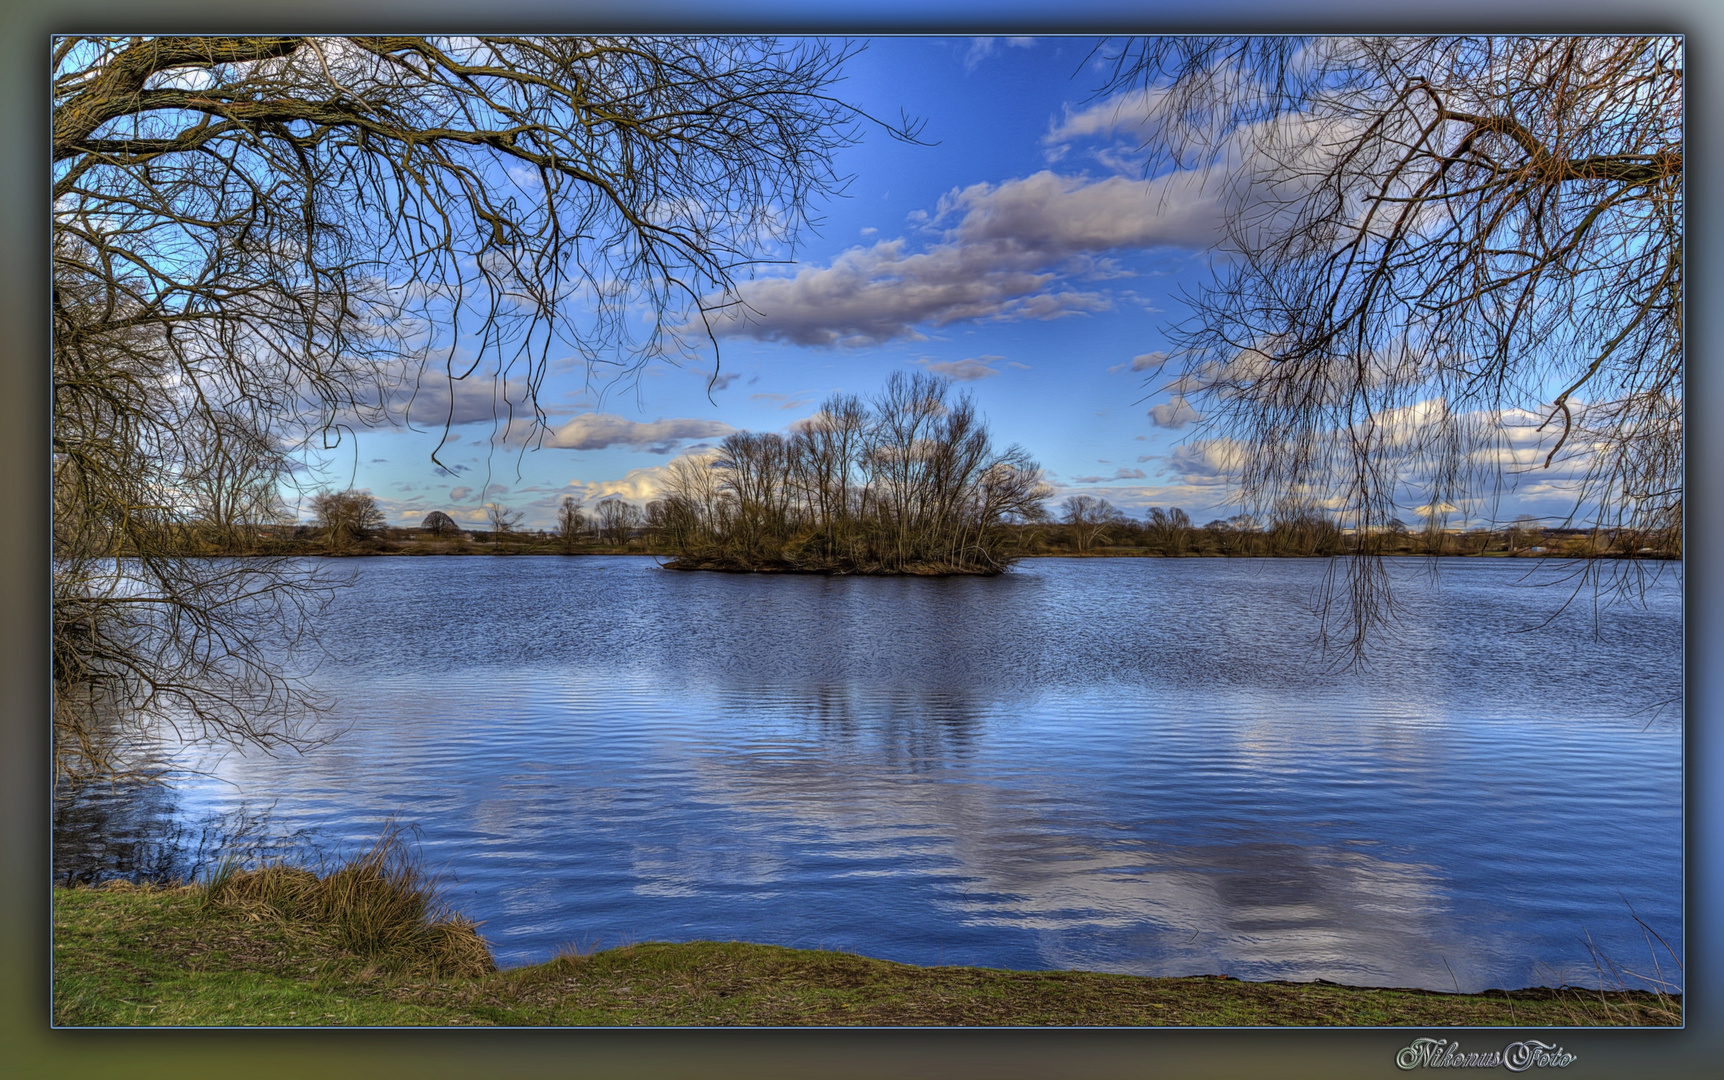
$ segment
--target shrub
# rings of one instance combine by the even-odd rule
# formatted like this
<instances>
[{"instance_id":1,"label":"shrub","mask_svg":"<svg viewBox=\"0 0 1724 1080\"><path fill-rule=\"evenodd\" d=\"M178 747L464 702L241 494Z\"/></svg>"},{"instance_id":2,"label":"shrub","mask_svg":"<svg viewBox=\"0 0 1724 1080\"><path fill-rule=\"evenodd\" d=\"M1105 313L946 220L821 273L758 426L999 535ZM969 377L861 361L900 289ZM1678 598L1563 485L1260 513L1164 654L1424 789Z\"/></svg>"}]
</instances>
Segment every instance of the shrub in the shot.
<instances>
[{"instance_id":1,"label":"shrub","mask_svg":"<svg viewBox=\"0 0 1724 1080\"><path fill-rule=\"evenodd\" d=\"M370 849L324 874L282 863L241 870L232 860L222 863L199 888L200 907L208 916L239 915L252 919L269 918L330 939L336 946L384 966L444 975L474 975L496 970L494 961L474 922L449 910L397 826L390 823Z\"/></svg>"}]
</instances>

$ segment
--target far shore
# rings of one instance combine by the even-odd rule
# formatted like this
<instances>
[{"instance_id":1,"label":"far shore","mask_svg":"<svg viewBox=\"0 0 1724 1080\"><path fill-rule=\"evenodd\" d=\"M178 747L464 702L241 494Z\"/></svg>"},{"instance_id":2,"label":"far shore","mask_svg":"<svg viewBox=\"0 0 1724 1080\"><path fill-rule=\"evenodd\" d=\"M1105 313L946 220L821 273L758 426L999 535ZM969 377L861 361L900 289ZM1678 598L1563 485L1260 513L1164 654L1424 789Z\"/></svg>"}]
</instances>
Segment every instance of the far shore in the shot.
<instances>
[{"instance_id":1,"label":"far shore","mask_svg":"<svg viewBox=\"0 0 1724 1080\"><path fill-rule=\"evenodd\" d=\"M560 550L552 543L493 544L488 542L460 543L386 542L355 545L342 551L330 551L315 545L280 546L258 551L211 555L207 557L280 557L339 558L368 557L538 557L634 556L656 558L667 562L679 558L679 552L639 546L589 546L570 551ZM1014 561L1037 559L1323 559L1349 556L1344 552L1327 554L1309 553L1270 554L1188 551L1177 554L1130 548L1106 548L1086 551L1062 550L1026 551L1013 556ZM1526 560L1568 562L1588 560L1682 562L1681 556L1642 552L1632 553L1603 552L1580 556L1558 552L1450 551L1438 553L1409 551L1381 553L1384 558ZM750 568L716 565L675 568L706 572L836 574L857 573L852 571L821 569L794 570L773 564ZM934 575L943 571L911 571L907 576Z\"/></svg>"}]
</instances>

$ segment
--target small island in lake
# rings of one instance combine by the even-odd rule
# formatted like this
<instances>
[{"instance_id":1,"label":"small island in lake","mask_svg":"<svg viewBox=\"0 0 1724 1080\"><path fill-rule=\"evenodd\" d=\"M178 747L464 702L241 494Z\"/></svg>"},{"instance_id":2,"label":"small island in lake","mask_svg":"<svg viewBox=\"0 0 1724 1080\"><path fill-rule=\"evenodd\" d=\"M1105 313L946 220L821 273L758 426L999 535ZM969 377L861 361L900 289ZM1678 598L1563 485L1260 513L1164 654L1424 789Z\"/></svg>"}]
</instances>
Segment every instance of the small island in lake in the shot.
<instances>
[{"instance_id":1,"label":"small island in lake","mask_svg":"<svg viewBox=\"0 0 1724 1080\"><path fill-rule=\"evenodd\" d=\"M998 574L1024 553L1023 534L1010 526L1046 516L1041 503L1051 494L1040 469L1018 445L997 451L968 393L952 397L948 380L922 374L895 373L872 402L851 394L835 394L789 434L741 432L726 437L715 454L673 461L666 492L657 509L662 540L674 556L668 569L839 574Z\"/></svg>"}]
</instances>

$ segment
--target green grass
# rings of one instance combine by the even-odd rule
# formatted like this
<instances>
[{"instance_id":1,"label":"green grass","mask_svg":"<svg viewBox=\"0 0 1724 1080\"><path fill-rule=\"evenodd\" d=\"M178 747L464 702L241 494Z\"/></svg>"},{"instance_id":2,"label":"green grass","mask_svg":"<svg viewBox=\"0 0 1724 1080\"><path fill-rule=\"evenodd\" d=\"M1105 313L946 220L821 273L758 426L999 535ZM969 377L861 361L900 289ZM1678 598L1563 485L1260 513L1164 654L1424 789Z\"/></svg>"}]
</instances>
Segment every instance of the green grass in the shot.
<instances>
[{"instance_id":1,"label":"green grass","mask_svg":"<svg viewBox=\"0 0 1724 1080\"><path fill-rule=\"evenodd\" d=\"M355 933L350 912L283 895L310 889L304 876L270 881L227 872L200 886L55 889L54 1018L59 1025L436 1025L1064 1025L1543 1026L1680 1024L1680 999L1649 994L1537 989L1469 995L1287 983L1254 983L1216 977L1152 978L1067 971L1027 972L961 967L924 968L847 954L738 943L647 943L501 971L473 961L471 924L447 918L427 904L382 934ZM429 937L402 928L445 926Z\"/></svg>"}]
</instances>

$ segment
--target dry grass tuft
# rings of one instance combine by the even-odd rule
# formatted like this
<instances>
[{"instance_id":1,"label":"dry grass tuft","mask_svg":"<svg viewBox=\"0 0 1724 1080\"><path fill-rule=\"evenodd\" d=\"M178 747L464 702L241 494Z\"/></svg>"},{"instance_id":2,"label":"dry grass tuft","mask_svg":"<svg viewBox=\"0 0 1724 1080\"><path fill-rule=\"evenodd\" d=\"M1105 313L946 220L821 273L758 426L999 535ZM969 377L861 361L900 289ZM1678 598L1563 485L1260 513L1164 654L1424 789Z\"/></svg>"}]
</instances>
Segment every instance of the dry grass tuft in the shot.
<instances>
[{"instance_id":1,"label":"dry grass tuft","mask_svg":"<svg viewBox=\"0 0 1724 1080\"><path fill-rule=\"evenodd\" d=\"M199 907L206 916L269 919L329 939L340 948L388 968L455 976L478 976L495 970L495 963L474 922L448 909L398 826L390 822L370 850L324 874L283 863L246 870L226 861L199 887Z\"/></svg>"}]
</instances>

